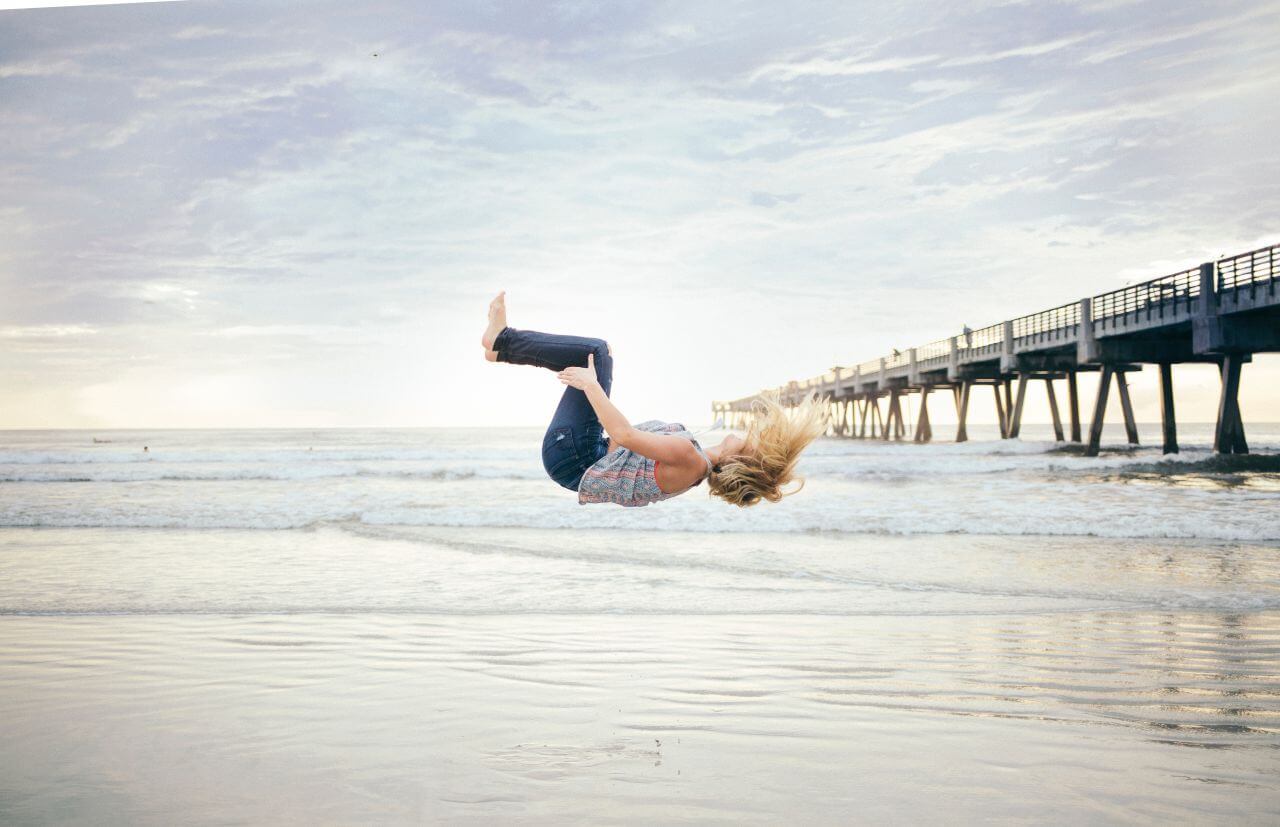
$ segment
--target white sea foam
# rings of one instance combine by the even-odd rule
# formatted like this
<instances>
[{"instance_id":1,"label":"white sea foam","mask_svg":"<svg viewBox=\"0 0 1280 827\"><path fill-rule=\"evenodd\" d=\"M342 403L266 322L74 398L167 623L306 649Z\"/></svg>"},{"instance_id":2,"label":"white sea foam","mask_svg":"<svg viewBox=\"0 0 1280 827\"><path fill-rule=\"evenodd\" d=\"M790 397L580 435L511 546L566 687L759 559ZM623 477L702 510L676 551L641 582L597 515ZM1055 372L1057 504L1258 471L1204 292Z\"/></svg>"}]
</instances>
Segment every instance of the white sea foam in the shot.
<instances>
[{"instance_id":1,"label":"white sea foam","mask_svg":"<svg viewBox=\"0 0 1280 827\"><path fill-rule=\"evenodd\" d=\"M300 462L291 464L279 462L210 463L202 462L113 463L16 465L0 465L0 483L33 482L68 483L168 481L172 482L267 481L376 477L427 480L457 480L477 478L504 479L546 479L543 468L524 463L497 463L487 458L471 462L388 461L383 463L363 462Z\"/></svg>"},{"instance_id":2,"label":"white sea foam","mask_svg":"<svg viewBox=\"0 0 1280 827\"><path fill-rule=\"evenodd\" d=\"M1109 444L1103 456L1088 459L1043 439L916 444L820 439L802 459L805 491L781 503L740 510L708 498L704 489L641 509L578 505L574 494L548 480L540 464L538 429L290 432L217 431L112 434L112 443L95 443L83 432L11 432L0 434L0 526L295 529L335 522L375 525L665 530L700 532L862 533L880 535L968 534L1280 541L1280 458L1268 449L1279 431L1254 430L1254 456L1218 459L1192 433L1182 454L1163 458L1156 449Z\"/></svg>"}]
</instances>

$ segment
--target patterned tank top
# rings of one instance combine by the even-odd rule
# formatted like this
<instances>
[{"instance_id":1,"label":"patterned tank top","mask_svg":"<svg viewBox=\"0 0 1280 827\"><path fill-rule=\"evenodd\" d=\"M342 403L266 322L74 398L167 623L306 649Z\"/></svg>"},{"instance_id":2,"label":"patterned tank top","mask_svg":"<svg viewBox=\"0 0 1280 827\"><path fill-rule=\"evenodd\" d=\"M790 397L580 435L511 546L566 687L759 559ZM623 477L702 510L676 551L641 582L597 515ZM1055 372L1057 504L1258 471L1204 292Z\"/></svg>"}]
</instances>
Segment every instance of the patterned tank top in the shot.
<instances>
[{"instance_id":1,"label":"patterned tank top","mask_svg":"<svg viewBox=\"0 0 1280 827\"><path fill-rule=\"evenodd\" d=\"M608 453L585 471L579 486L579 504L600 503L613 503L629 507L643 506L684 493L700 484L710 473L712 463L694 437L679 423L667 423L657 420L650 420L634 426L637 430L675 435L688 439L707 464L707 473L691 486L680 491L667 493L659 489L655 474L656 461L621 446Z\"/></svg>"}]
</instances>

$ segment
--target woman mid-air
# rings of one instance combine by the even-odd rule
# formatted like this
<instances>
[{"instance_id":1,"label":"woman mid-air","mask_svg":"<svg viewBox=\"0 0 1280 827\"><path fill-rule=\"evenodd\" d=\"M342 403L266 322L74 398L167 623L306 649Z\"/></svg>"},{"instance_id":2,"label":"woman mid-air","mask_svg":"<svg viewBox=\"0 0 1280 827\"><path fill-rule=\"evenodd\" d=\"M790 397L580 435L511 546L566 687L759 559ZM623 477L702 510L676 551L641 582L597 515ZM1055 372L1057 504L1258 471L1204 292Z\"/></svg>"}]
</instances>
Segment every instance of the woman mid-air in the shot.
<instances>
[{"instance_id":1,"label":"woman mid-air","mask_svg":"<svg viewBox=\"0 0 1280 827\"><path fill-rule=\"evenodd\" d=\"M803 480L793 474L802 450L827 428L827 415L820 401L811 394L790 417L775 395L764 395L753 409L754 419L745 438L730 435L717 445L704 449L682 424L651 420L632 426L609 399L612 383L612 355L608 344L602 339L520 330L507 326L504 291L496 296L489 306L489 323L482 337L486 360L537 366L555 371L566 389L543 439L542 456L545 469L554 481L578 494L579 504L610 502L625 506L643 506L685 493L707 479L710 494L743 508L765 500L777 503L785 495L780 486L795 480L801 484L787 496L803 487Z\"/></svg>"}]
</instances>

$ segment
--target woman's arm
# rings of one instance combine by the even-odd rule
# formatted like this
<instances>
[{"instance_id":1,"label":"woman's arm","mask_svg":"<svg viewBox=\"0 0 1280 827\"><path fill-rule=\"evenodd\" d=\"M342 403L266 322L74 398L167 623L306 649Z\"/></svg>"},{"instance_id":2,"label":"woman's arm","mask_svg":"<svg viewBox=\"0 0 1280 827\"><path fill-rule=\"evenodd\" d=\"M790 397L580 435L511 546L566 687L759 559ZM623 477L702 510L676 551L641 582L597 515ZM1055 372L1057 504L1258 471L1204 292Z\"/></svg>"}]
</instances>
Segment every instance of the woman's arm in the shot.
<instances>
[{"instance_id":1,"label":"woman's arm","mask_svg":"<svg viewBox=\"0 0 1280 827\"><path fill-rule=\"evenodd\" d=\"M619 444L642 455L660 462L680 466L702 463L701 457L687 439L664 434L658 434L635 429L604 392L597 379L592 355L588 353L588 364L587 368L569 367L557 374L562 383L582 390L609 435Z\"/></svg>"},{"instance_id":2,"label":"woman's arm","mask_svg":"<svg viewBox=\"0 0 1280 827\"><path fill-rule=\"evenodd\" d=\"M597 382L582 388L608 434L619 444L642 455L660 462L678 466L690 465L695 459L700 465L703 461L687 439L635 429L614 405Z\"/></svg>"}]
</instances>

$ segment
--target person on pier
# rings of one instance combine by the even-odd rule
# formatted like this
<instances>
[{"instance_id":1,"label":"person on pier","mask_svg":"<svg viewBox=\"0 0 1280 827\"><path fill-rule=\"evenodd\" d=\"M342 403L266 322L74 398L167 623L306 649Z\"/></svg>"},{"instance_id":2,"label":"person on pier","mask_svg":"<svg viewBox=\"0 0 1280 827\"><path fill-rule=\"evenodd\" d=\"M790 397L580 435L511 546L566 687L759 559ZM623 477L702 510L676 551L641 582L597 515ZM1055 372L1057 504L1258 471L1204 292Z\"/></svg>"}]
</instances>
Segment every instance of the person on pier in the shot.
<instances>
[{"instance_id":1,"label":"person on pier","mask_svg":"<svg viewBox=\"0 0 1280 827\"><path fill-rule=\"evenodd\" d=\"M730 434L718 444L704 448L680 423L650 420L634 425L611 403L612 352L604 339L514 329L507 325L504 290L489 305L489 323L481 338L487 361L536 366L554 371L566 389L542 441L542 458L545 470L554 482L577 493L579 504L610 503L631 507L642 506L686 493L707 480L709 494L740 507L754 506L764 499L775 503L801 489L805 481L794 472L802 451L828 427L828 413L816 394L809 395L789 417L776 391L762 396L753 406L752 419L745 438ZM794 489L783 492L784 484L799 483Z\"/></svg>"}]
</instances>

